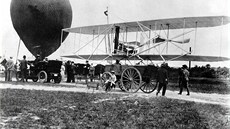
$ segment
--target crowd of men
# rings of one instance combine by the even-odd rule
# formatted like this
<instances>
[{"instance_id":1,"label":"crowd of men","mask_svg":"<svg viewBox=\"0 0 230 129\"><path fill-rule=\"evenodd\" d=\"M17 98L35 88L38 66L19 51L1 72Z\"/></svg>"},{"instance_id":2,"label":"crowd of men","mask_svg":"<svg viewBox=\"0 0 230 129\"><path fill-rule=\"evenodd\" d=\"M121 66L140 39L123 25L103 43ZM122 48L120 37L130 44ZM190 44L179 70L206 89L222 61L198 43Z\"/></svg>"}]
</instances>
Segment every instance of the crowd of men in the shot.
<instances>
[{"instance_id":1,"label":"crowd of men","mask_svg":"<svg viewBox=\"0 0 230 129\"><path fill-rule=\"evenodd\" d=\"M25 54L22 61L21 59L19 64L14 64L13 57L11 57L7 60L0 61L2 62L0 63L4 66L5 70L4 72L5 74L5 81L12 81L12 79L13 75L18 67L21 72L21 81L24 82L28 80L26 80L27 76L28 64ZM168 83L168 74L167 67L168 67L167 63L162 63L158 70L156 79L158 88L157 89L156 95L158 95L162 88L162 96L165 96ZM112 66L110 70L112 77L106 83L106 91L110 90L113 86L114 88L116 83L121 77L122 67L118 59ZM180 89L178 94L181 95L183 91L184 87L187 91L187 95L190 95L188 84L189 80L189 73L187 65L183 65L179 70L178 84ZM76 66L74 62L72 61L66 61L68 62L62 64L61 69L61 74L64 79L65 74L67 78L66 83L75 82ZM83 68L83 75L90 79L92 81L94 74L95 69L92 63L90 66L89 61L86 61L86 63ZM34 61L35 64L42 60L41 59L39 55L37 55L35 60ZM44 61L48 61L48 57L47 59L46 57ZM61 80L64 81L66 80Z\"/></svg>"}]
</instances>

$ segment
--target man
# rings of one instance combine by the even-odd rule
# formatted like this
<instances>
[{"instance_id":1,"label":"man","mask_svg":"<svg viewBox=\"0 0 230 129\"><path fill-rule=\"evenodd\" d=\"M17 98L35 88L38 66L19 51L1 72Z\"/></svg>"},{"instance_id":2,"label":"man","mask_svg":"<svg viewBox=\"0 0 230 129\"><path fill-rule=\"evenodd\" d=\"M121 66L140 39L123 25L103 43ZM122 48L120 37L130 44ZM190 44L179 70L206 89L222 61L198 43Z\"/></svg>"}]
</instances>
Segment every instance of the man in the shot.
<instances>
[{"instance_id":1,"label":"man","mask_svg":"<svg viewBox=\"0 0 230 129\"><path fill-rule=\"evenodd\" d=\"M70 78L70 82L74 82L73 83L75 82L75 77L76 71L75 73L76 67L73 61L72 60L71 65Z\"/></svg>"},{"instance_id":2,"label":"man","mask_svg":"<svg viewBox=\"0 0 230 129\"><path fill-rule=\"evenodd\" d=\"M37 63L41 61L41 58L39 54L38 55L37 53L36 58L34 61L35 66Z\"/></svg>"},{"instance_id":3,"label":"man","mask_svg":"<svg viewBox=\"0 0 230 129\"><path fill-rule=\"evenodd\" d=\"M114 71L117 79L118 81L121 77L122 67L119 60L117 59L115 63L116 64L113 64L110 71Z\"/></svg>"},{"instance_id":4,"label":"man","mask_svg":"<svg viewBox=\"0 0 230 129\"><path fill-rule=\"evenodd\" d=\"M5 80L6 82L7 80L7 65L6 67L7 60L4 58L5 59L1 60L1 66L2 64L4 68Z\"/></svg>"},{"instance_id":5,"label":"man","mask_svg":"<svg viewBox=\"0 0 230 129\"><path fill-rule=\"evenodd\" d=\"M24 79L28 80L26 79L27 77L27 62L26 57L24 54L23 59L20 63L20 69L22 77L22 80L20 81L24 82Z\"/></svg>"},{"instance_id":6,"label":"man","mask_svg":"<svg viewBox=\"0 0 230 129\"><path fill-rule=\"evenodd\" d=\"M88 76L89 72L90 65L88 60L87 62L86 60L86 63L84 67L84 75L87 76Z\"/></svg>"},{"instance_id":7,"label":"man","mask_svg":"<svg viewBox=\"0 0 230 129\"><path fill-rule=\"evenodd\" d=\"M161 64L161 66L158 70L157 75L157 79L158 89L156 94L157 96L163 86L162 96L165 96L167 86L168 82L168 73L166 69L166 67L167 67L165 63Z\"/></svg>"},{"instance_id":8,"label":"man","mask_svg":"<svg viewBox=\"0 0 230 129\"><path fill-rule=\"evenodd\" d=\"M186 88L187 90L187 95L191 95L190 94L188 86L189 76L189 71L186 69L188 69L187 65L183 65L182 68L182 74L181 81L180 92L177 94L181 95L183 91L183 88Z\"/></svg>"},{"instance_id":9,"label":"man","mask_svg":"<svg viewBox=\"0 0 230 129\"><path fill-rule=\"evenodd\" d=\"M71 82L71 71L72 73L71 69L72 71L71 66L71 62L69 61L67 61L65 67L66 65L66 70L65 68L67 76L67 82L66 80L67 83Z\"/></svg>"},{"instance_id":10,"label":"man","mask_svg":"<svg viewBox=\"0 0 230 129\"><path fill-rule=\"evenodd\" d=\"M106 87L105 91L107 91L111 89L113 86L115 89L115 83L117 79L116 78L115 71L111 71L112 76L105 82L105 87Z\"/></svg>"},{"instance_id":11,"label":"man","mask_svg":"<svg viewBox=\"0 0 230 129\"><path fill-rule=\"evenodd\" d=\"M95 66L94 68L93 64L92 62L89 68L89 73L91 83L92 82L94 77L95 71Z\"/></svg>"},{"instance_id":12,"label":"man","mask_svg":"<svg viewBox=\"0 0 230 129\"><path fill-rule=\"evenodd\" d=\"M12 79L14 68L14 63L12 59L13 59L13 57L9 57L11 58L6 62L7 74L7 81L12 81Z\"/></svg>"}]
</instances>

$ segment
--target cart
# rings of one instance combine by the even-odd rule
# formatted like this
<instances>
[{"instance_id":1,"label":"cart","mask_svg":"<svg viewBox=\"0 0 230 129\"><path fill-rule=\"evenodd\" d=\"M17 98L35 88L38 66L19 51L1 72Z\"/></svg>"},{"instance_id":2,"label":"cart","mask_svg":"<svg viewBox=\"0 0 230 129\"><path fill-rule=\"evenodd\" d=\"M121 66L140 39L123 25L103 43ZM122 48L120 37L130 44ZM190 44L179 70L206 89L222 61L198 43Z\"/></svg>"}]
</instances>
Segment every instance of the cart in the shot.
<instances>
[{"instance_id":1,"label":"cart","mask_svg":"<svg viewBox=\"0 0 230 129\"><path fill-rule=\"evenodd\" d=\"M149 93L153 92L156 88L157 87L156 82L156 75L158 68L158 67L152 65L142 66L134 66L122 65L122 71L120 77L121 78L116 81L116 86L117 86L123 91L134 93L138 91L140 89L145 93ZM105 71L102 75L101 80L101 85L105 90L105 82L112 76L110 72L113 66L114 65L106 65L105 67Z\"/></svg>"}]
</instances>

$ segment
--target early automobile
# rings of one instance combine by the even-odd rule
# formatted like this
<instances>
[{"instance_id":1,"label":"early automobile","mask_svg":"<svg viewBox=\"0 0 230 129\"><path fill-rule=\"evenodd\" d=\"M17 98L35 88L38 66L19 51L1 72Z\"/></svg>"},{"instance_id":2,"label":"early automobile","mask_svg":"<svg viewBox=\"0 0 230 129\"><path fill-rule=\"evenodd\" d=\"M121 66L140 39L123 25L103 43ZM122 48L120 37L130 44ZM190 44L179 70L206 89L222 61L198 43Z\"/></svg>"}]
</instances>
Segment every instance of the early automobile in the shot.
<instances>
[{"instance_id":1,"label":"early automobile","mask_svg":"<svg viewBox=\"0 0 230 129\"><path fill-rule=\"evenodd\" d=\"M48 61L41 61L37 63L36 63L33 61L28 61L29 67L27 71L27 75L26 80L31 79L32 79L33 82L37 82L39 79L39 82L50 82L52 79L54 82L55 83L60 83L61 81L61 69L62 61L54 60L50 60ZM21 73L19 70L16 75L16 77L18 81L21 80Z\"/></svg>"}]
</instances>

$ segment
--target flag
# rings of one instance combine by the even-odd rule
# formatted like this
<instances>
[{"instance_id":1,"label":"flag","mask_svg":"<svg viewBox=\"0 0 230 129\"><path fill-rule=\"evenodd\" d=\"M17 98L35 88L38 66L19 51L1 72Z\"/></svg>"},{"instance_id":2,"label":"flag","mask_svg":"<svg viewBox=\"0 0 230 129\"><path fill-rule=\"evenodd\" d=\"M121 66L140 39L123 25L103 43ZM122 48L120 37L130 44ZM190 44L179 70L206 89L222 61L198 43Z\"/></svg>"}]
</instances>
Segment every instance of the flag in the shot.
<instances>
[{"instance_id":1,"label":"flag","mask_svg":"<svg viewBox=\"0 0 230 129\"><path fill-rule=\"evenodd\" d=\"M108 10L104 11L104 13L107 17L108 15Z\"/></svg>"}]
</instances>

